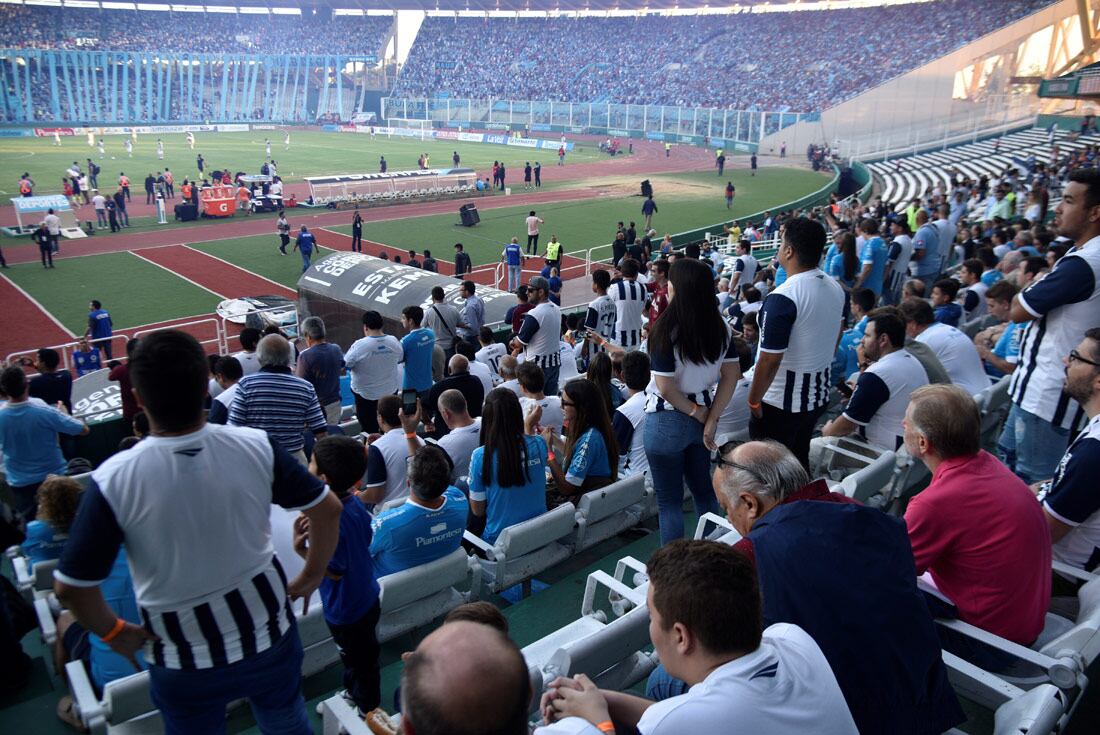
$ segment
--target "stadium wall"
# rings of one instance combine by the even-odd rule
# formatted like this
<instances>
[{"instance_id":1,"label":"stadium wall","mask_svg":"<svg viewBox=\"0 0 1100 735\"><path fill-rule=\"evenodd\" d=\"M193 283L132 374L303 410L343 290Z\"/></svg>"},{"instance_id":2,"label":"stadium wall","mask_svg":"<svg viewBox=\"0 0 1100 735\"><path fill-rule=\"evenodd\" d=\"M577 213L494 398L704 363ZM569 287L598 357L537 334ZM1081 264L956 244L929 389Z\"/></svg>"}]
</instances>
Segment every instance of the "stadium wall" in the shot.
<instances>
[{"instance_id":1,"label":"stadium wall","mask_svg":"<svg viewBox=\"0 0 1100 735\"><path fill-rule=\"evenodd\" d=\"M835 144L844 156L876 160L978 138L993 133L1017 128L1034 120L1041 106L1034 89L1013 85L1012 72L1001 60L991 64L981 88L967 99L956 99L957 73L979 62L1000 57L1014 57L1021 45L1037 32L1077 12L1076 0L1063 0L987 35L934 61L898 77L823 112L817 121L803 121L764 137L759 145L762 152L775 152L785 141L789 150L804 150L809 144Z\"/></svg>"}]
</instances>

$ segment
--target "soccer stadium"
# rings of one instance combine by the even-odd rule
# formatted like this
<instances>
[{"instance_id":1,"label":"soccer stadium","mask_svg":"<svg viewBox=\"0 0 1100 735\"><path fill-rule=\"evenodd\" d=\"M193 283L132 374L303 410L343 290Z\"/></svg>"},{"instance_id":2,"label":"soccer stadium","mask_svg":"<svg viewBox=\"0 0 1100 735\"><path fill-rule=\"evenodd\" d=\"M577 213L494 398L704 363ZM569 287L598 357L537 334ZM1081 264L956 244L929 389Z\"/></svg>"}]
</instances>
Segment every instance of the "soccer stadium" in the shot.
<instances>
[{"instance_id":1,"label":"soccer stadium","mask_svg":"<svg viewBox=\"0 0 1100 735\"><path fill-rule=\"evenodd\" d=\"M217 0L0 0L0 733L142 734L767 735L1093 735L1100 724L1100 0L447 0Z\"/></svg>"}]
</instances>

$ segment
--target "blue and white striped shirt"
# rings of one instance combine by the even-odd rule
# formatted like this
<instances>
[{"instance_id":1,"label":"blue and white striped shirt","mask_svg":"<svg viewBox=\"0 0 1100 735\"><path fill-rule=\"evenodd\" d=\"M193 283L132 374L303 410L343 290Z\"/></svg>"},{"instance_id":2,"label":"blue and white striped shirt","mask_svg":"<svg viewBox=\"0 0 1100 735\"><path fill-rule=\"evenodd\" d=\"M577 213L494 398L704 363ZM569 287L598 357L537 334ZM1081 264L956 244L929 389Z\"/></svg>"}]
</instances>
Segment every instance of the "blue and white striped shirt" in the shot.
<instances>
[{"instance_id":1,"label":"blue and white striped shirt","mask_svg":"<svg viewBox=\"0 0 1100 735\"><path fill-rule=\"evenodd\" d=\"M304 445L303 431L306 427L315 432L325 430L326 422L313 386L307 381L290 374L289 368L264 367L257 373L246 376L239 381L237 395L230 409L228 423L237 426L248 426L266 431L269 437L289 452L293 453L302 449Z\"/></svg>"}]
</instances>

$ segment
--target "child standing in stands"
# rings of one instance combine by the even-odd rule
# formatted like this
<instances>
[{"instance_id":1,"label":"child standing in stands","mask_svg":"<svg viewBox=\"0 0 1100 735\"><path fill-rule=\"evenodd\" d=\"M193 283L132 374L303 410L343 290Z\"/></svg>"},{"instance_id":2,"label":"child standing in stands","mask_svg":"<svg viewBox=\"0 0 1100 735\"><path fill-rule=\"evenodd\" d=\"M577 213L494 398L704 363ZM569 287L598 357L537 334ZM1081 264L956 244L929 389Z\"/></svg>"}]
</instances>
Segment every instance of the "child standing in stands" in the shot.
<instances>
[{"instance_id":1,"label":"child standing in stands","mask_svg":"<svg viewBox=\"0 0 1100 735\"><path fill-rule=\"evenodd\" d=\"M344 669L342 697L352 706L357 706L362 716L380 706L380 688L379 649L376 630L380 615L379 588L369 550L372 539L371 516L353 492L366 471L366 454L364 446L350 437L328 436L316 442L309 468L311 473L323 480L342 502L339 541L319 589L325 619L339 650ZM309 539L309 521L303 514L295 522L294 548L299 555L306 559Z\"/></svg>"}]
</instances>

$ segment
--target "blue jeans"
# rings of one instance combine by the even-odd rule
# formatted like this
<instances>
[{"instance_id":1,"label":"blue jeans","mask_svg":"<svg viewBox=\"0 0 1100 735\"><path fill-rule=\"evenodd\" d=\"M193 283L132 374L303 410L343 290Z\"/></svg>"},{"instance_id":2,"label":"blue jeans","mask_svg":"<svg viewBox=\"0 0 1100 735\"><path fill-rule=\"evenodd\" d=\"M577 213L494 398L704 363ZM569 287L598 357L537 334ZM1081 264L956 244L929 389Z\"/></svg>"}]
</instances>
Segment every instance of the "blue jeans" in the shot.
<instances>
[{"instance_id":1,"label":"blue jeans","mask_svg":"<svg viewBox=\"0 0 1100 735\"><path fill-rule=\"evenodd\" d=\"M659 664L649 677L647 682L645 695L648 700L660 701L684 694L688 691L689 687L684 681L672 677L664 668L663 664Z\"/></svg>"},{"instance_id":2,"label":"blue jeans","mask_svg":"<svg viewBox=\"0 0 1100 735\"><path fill-rule=\"evenodd\" d=\"M304 273L310 266L311 251L307 251L301 250L301 255L303 262L302 272Z\"/></svg>"},{"instance_id":3,"label":"blue jeans","mask_svg":"<svg viewBox=\"0 0 1100 735\"><path fill-rule=\"evenodd\" d=\"M313 735L301 692L301 670L304 651L295 625L275 646L242 661L227 666L191 671L184 671L150 666L152 700L163 716L166 735L214 735L226 732L226 707L232 701L244 698L248 699L260 730L265 735Z\"/></svg>"},{"instance_id":4,"label":"blue jeans","mask_svg":"<svg viewBox=\"0 0 1100 735\"><path fill-rule=\"evenodd\" d=\"M1055 426L1045 419L1024 410L1013 403L998 442L998 450L1002 460L1019 477L1028 484L1052 478L1059 462L1068 448L1069 431Z\"/></svg>"},{"instance_id":5,"label":"blue jeans","mask_svg":"<svg viewBox=\"0 0 1100 735\"><path fill-rule=\"evenodd\" d=\"M682 538L684 534L683 503L683 488L686 483L694 499L696 512L701 515L706 512L720 513L710 478L710 455L703 442L703 425L689 416L674 410L665 410L646 415L644 434L644 446L658 503L661 544Z\"/></svg>"},{"instance_id":6,"label":"blue jeans","mask_svg":"<svg viewBox=\"0 0 1100 735\"><path fill-rule=\"evenodd\" d=\"M507 265L508 290L513 292L519 287L521 280L521 265Z\"/></svg>"}]
</instances>

